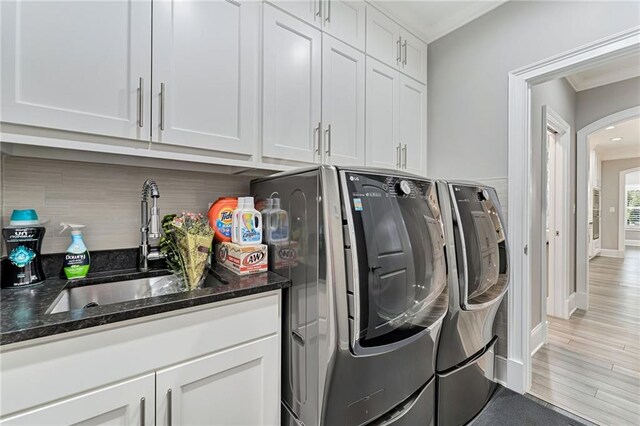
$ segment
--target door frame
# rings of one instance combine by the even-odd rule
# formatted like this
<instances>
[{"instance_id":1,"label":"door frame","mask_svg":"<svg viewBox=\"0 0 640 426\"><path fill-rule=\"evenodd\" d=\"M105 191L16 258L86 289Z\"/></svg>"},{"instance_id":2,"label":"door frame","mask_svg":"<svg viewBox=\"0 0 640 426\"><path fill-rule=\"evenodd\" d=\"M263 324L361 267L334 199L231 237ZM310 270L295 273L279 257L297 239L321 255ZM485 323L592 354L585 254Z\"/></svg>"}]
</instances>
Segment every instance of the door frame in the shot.
<instances>
[{"instance_id":1,"label":"door frame","mask_svg":"<svg viewBox=\"0 0 640 426\"><path fill-rule=\"evenodd\" d=\"M576 306L581 309L588 310L589 306L589 243L588 239L589 233L588 216L589 196L589 185L590 165L588 139L589 135L600 129L640 116L640 106L635 106L615 113L602 118L584 127L577 132L576 187Z\"/></svg>"},{"instance_id":2,"label":"door frame","mask_svg":"<svg viewBox=\"0 0 640 426\"><path fill-rule=\"evenodd\" d=\"M511 252L510 288L508 294L508 307L507 386L517 392L524 393L530 389L532 379L529 335L531 330L531 271L540 267L539 250L541 230L533 227L533 207L542 200L535 200L531 184L540 182L541 164L532 164L531 105L531 86L562 77L610 59L620 57L640 49L640 25L633 28L597 41L512 71L508 75L509 90L508 117L508 208L511 224L521 224L509 228Z\"/></svg>"},{"instance_id":3,"label":"door frame","mask_svg":"<svg viewBox=\"0 0 640 426\"><path fill-rule=\"evenodd\" d=\"M626 207L626 193L625 195L626 178L627 174L640 171L640 166L620 171L619 176L619 195L618 226L618 257L624 257L626 242L626 229L625 225L626 221L625 219Z\"/></svg>"},{"instance_id":4,"label":"door frame","mask_svg":"<svg viewBox=\"0 0 640 426\"><path fill-rule=\"evenodd\" d=\"M554 212L552 223L554 227L549 238L550 244L550 253L553 257L553 277L551 288L552 309L548 313L546 300L544 296L546 292L541 292L542 323L546 325L546 319L547 313L553 316L568 319L571 313L570 290L570 272L569 268L570 250L570 215L571 211L570 170L573 154L571 144L571 126L563 117L548 106L543 105L543 134L546 140L548 128L556 134L554 152L554 187L552 191ZM546 258L546 246L542 245L543 253L541 253L543 264ZM546 238L546 230L543 226L543 238Z\"/></svg>"}]
</instances>

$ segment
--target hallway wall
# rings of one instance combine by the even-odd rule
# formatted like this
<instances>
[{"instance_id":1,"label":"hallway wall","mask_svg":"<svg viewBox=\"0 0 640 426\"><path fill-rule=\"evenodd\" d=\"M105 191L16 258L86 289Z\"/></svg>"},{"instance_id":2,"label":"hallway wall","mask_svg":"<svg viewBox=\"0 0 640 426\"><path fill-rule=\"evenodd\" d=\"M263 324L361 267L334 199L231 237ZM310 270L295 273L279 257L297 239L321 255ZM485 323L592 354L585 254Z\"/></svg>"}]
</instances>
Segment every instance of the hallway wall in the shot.
<instances>
[{"instance_id":1,"label":"hallway wall","mask_svg":"<svg viewBox=\"0 0 640 426\"><path fill-rule=\"evenodd\" d=\"M601 190L601 204L602 208L601 217L601 246L603 250L618 250L619 212L619 175L620 171L636 167L640 167L640 157L626 159L602 161ZM616 210L613 213L609 211L612 206Z\"/></svg>"}]
</instances>

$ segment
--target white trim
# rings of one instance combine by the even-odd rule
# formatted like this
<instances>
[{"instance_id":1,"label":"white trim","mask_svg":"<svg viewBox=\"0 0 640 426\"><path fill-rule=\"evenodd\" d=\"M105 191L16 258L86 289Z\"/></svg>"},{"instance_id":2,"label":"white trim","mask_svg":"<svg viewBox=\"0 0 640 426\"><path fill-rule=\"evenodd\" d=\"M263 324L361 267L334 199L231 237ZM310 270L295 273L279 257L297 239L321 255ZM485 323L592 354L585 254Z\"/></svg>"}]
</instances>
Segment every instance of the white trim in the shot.
<instances>
[{"instance_id":1,"label":"white trim","mask_svg":"<svg viewBox=\"0 0 640 426\"><path fill-rule=\"evenodd\" d=\"M584 310L588 310L589 304L589 270L588 266L589 252L589 243L588 239L589 231L588 219L589 193L589 170L590 166L588 136L599 129L636 117L640 115L640 105L604 117L588 125L577 132L576 175L576 290L578 294L576 299L577 307Z\"/></svg>"},{"instance_id":2,"label":"white trim","mask_svg":"<svg viewBox=\"0 0 640 426\"><path fill-rule=\"evenodd\" d=\"M494 370L495 374L494 376L494 380L504 386L506 386L507 374L507 360L504 356L496 355L494 361Z\"/></svg>"},{"instance_id":3,"label":"white trim","mask_svg":"<svg viewBox=\"0 0 640 426\"><path fill-rule=\"evenodd\" d=\"M618 221L618 251L622 253L622 258L624 256L626 241L625 242L626 234L626 221L625 217L626 209L626 175L640 170L640 166L619 171L619 184Z\"/></svg>"},{"instance_id":4,"label":"white trim","mask_svg":"<svg viewBox=\"0 0 640 426\"><path fill-rule=\"evenodd\" d=\"M628 246L640 246L640 240L625 240L625 245Z\"/></svg>"},{"instance_id":5,"label":"white trim","mask_svg":"<svg viewBox=\"0 0 640 426\"><path fill-rule=\"evenodd\" d=\"M508 136L508 207L510 222L520 224L509 228L509 239L511 250L510 288L508 294L508 342L507 387L523 394L531 388L531 361L528 337L531 329L531 269L540 267L539 248L541 231L532 227L533 182L539 182L540 164L531 165L532 140L531 135L531 85L562 77L606 60L625 55L640 48L640 26L634 28L513 71L509 73Z\"/></svg>"},{"instance_id":6,"label":"white trim","mask_svg":"<svg viewBox=\"0 0 640 426\"><path fill-rule=\"evenodd\" d=\"M543 152L546 152L547 127L551 129L557 134L553 151L554 183L552 190L552 197L553 215L551 222L554 229L550 229L549 242L549 255L552 259L551 266L552 270L545 267L547 255L545 244L541 245L542 271L551 271L551 307L549 315L565 319L569 318L566 301L570 292L570 271L569 267L570 249L570 238L569 225L571 212L570 179L571 160L573 156L571 145L571 126L558 113L544 104L543 109ZM546 292L542 291L540 305L542 311L540 318L546 318L547 314ZM543 239L547 238L546 226L542 226ZM545 278L550 278L545 273Z\"/></svg>"},{"instance_id":7,"label":"white trim","mask_svg":"<svg viewBox=\"0 0 640 426\"><path fill-rule=\"evenodd\" d=\"M548 327L548 321L545 320L540 323L532 330L530 334L532 351L531 352L531 357L546 343L546 330Z\"/></svg>"},{"instance_id":8,"label":"white trim","mask_svg":"<svg viewBox=\"0 0 640 426\"><path fill-rule=\"evenodd\" d=\"M617 250L613 249L601 249L600 252L600 256L604 257L617 258L624 258L624 251Z\"/></svg>"},{"instance_id":9,"label":"white trim","mask_svg":"<svg viewBox=\"0 0 640 426\"><path fill-rule=\"evenodd\" d=\"M576 294L575 292L571 294L567 300L566 305L567 305L566 309L568 313L568 318L570 318L576 310L577 308L577 301L576 303L577 297L577 292Z\"/></svg>"}]
</instances>

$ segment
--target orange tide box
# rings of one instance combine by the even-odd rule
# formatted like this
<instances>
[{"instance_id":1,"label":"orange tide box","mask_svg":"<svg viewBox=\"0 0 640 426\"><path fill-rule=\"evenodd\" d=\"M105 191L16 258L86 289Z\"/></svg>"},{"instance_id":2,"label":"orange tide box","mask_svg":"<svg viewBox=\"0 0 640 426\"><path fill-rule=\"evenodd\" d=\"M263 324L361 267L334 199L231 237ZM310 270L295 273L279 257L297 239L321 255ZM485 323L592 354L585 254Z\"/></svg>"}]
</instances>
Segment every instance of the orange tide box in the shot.
<instances>
[{"instance_id":1,"label":"orange tide box","mask_svg":"<svg viewBox=\"0 0 640 426\"><path fill-rule=\"evenodd\" d=\"M229 242L221 242L216 247L216 262L239 275L244 275L268 271L268 253L267 246L263 244L251 245L240 245Z\"/></svg>"}]
</instances>

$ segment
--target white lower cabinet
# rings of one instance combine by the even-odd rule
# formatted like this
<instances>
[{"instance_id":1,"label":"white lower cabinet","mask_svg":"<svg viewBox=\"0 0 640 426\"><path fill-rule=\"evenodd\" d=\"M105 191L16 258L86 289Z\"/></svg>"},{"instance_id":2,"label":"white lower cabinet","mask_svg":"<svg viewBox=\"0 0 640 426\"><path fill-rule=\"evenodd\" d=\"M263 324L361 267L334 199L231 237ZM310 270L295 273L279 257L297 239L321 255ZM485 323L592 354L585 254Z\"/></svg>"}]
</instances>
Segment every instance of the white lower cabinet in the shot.
<instances>
[{"instance_id":1,"label":"white lower cabinet","mask_svg":"<svg viewBox=\"0 0 640 426\"><path fill-rule=\"evenodd\" d=\"M280 356L281 298L279 290L204 307L197 307L161 315L157 318L137 319L128 324L118 323L105 326L74 336L58 335L41 343L31 342L0 347L0 371L2 375L0 407L0 424L21 426L68 425L171 425L176 426L213 425L274 426L280 424Z\"/></svg>"},{"instance_id":2,"label":"white lower cabinet","mask_svg":"<svg viewBox=\"0 0 640 426\"><path fill-rule=\"evenodd\" d=\"M328 164L346 166L364 165L365 147L365 55L349 46L325 34L323 34L323 70L322 107L323 135L322 146L324 163Z\"/></svg>"},{"instance_id":3,"label":"white lower cabinet","mask_svg":"<svg viewBox=\"0 0 640 426\"><path fill-rule=\"evenodd\" d=\"M151 373L144 376L88 392L17 415L0 420L0 424L9 426L46 425L76 425L80 426L99 425L129 425L133 426L146 425L154 425L155 383L155 374Z\"/></svg>"},{"instance_id":4,"label":"white lower cabinet","mask_svg":"<svg viewBox=\"0 0 640 426\"><path fill-rule=\"evenodd\" d=\"M189 426L194 425L279 425L280 393L273 390L279 389L280 376L278 370L272 367L278 363L279 351L279 341L276 335L272 337L246 344L218 353L203 357L157 372L157 390L156 415L157 425Z\"/></svg>"}]
</instances>

